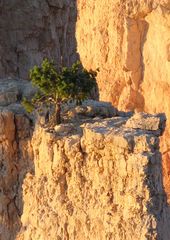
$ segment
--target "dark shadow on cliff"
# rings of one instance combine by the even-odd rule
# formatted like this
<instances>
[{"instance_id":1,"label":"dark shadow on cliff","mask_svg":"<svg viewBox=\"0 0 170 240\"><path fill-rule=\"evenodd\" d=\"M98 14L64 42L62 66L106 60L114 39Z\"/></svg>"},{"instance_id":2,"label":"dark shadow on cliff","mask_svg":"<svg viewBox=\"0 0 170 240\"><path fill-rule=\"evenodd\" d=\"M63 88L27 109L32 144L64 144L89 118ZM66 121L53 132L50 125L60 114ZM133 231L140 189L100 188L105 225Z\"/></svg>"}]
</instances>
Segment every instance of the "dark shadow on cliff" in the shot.
<instances>
[{"instance_id":1,"label":"dark shadow on cliff","mask_svg":"<svg viewBox=\"0 0 170 240\"><path fill-rule=\"evenodd\" d=\"M141 57L142 73L142 78L141 78L143 82L144 78L145 66L143 54L145 42L147 41L147 34L149 29L149 25L147 21L146 20L142 20L143 30L141 36Z\"/></svg>"},{"instance_id":2,"label":"dark shadow on cliff","mask_svg":"<svg viewBox=\"0 0 170 240\"><path fill-rule=\"evenodd\" d=\"M138 98L137 103L139 100L140 106L143 110L145 106L145 100L143 96L140 91L141 89L142 82L144 81L145 66L143 54L144 48L145 43L147 39L147 34L149 29L149 25L147 21L145 20L140 20L140 23L142 27L141 38L141 46L140 50L141 56L141 81L139 83L139 88L137 98Z\"/></svg>"},{"instance_id":3,"label":"dark shadow on cliff","mask_svg":"<svg viewBox=\"0 0 170 240\"><path fill-rule=\"evenodd\" d=\"M147 224L149 229L149 233L147 237L147 239L149 239L155 235L155 239L161 240L162 239L166 240L170 239L170 206L168 205L166 193L163 184L162 158L162 154L160 151L160 142L158 142L158 149L154 149L154 153L150 153L150 155L147 167L145 170L146 176L145 185L147 188L149 192L149 199L150 199L147 204L147 211L150 216L153 216L153 220L152 217L148 220ZM165 130L165 126L163 126L161 136ZM160 114L165 118L165 114ZM146 155L148 154L147 152Z\"/></svg>"},{"instance_id":4,"label":"dark shadow on cliff","mask_svg":"<svg viewBox=\"0 0 170 240\"><path fill-rule=\"evenodd\" d=\"M13 229L12 230L14 231L11 231L11 236L9 240L15 240L19 233L21 229L22 224L21 221L21 217L23 213L24 204L23 199L23 183L25 178L28 173L32 175L34 175L35 171L34 163L34 159L31 142L34 130L34 124L33 122L27 115L15 114L14 120L15 122L15 132L16 150L16 154L15 158L16 158L17 176L16 191L16 195L14 199L14 203L16 211L17 218L15 220L11 225ZM16 235L12 235L15 231ZM11 219L10 215L9 218Z\"/></svg>"},{"instance_id":5,"label":"dark shadow on cliff","mask_svg":"<svg viewBox=\"0 0 170 240\"><path fill-rule=\"evenodd\" d=\"M61 65L69 66L74 62L79 59L79 55L77 52L77 46L75 34L77 17L77 11L76 0L60 0L56 1L46 0L32 0L26 1L18 0L12 1L10 0L0 1L0 12L1 16L0 27L0 51L1 55L0 60L0 77L11 77L21 79L28 79L28 75L29 69L35 65L40 63L45 56L56 60L56 64L60 66Z\"/></svg>"}]
</instances>

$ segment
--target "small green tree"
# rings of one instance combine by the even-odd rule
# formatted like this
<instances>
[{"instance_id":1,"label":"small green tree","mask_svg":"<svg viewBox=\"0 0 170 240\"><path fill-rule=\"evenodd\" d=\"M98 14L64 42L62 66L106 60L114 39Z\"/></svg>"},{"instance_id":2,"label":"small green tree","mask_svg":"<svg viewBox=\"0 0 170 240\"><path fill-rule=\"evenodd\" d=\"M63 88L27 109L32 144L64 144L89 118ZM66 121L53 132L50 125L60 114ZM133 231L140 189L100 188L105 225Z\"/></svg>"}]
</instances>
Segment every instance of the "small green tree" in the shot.
<instances>
[{"instance_id":1,"label":"small green tree","mask_svg":"<svg viewBox=\"0 0 170 240\"><path fill-rule=\"evenodd\" d=\"M47 59L45 59L40 66L34 66L30 71L30 77L32 84L38 88L37 92L30 102L24 98L23 104L27 111L30 112L36 108L38 108L42 103L47 105L51 103L55 104L55 118L56 124L61 124L61 104L70 100L75 100L79 104L84 100L88 98L93 88L96 88L96 80L97 72L91 70L87 71L79 62L74 63L71 68L63 67L59 72L55 67L54 62Z\"/></svg>"}]
</instances>

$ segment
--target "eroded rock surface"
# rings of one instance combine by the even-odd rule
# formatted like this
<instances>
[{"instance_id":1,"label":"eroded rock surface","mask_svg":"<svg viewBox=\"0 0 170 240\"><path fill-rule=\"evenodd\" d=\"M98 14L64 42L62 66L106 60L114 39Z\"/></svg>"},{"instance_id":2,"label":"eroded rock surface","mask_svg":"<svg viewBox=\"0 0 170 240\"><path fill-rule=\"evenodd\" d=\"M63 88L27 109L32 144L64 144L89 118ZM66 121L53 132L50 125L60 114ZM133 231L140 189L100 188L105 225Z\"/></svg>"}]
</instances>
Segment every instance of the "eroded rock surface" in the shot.
<instances>
[{"instance_id":1,"label":"eroded rock surface","mask_svg":"<svg viewBox=\"0 0 170 240\"><path fill-rule=\"evenodd\" d=\"M100 71L98 78L101 99L111 101L122 109L136 108L142 110L145 108L151 109L150 105L157 106L157 102L154 96L158 96L154 92L155 87L159 90L159 86L163 83L169 83L170 78L169 47L169 39L170 35L169 31L170 21L170 0L164 1L151 0L147 1L126 0L124 1L118 0L113 3L110 1L92 1L88 0L86 1L78 1L78 9L79 17L77 23L76 34L79 54L83 64L89 68L95 68L99 67ZM86 28L82 27L86 24ZM154 101L151 101L152 96Z\"/></svg>"},{"instance_id":2,"label":"eroded rock surface","mask_svg":"<svg viewBox=\"0 0 170 240\"><path fill-rule=\"evenodd\" d=\"M32 127L30 122L26 115L24 110L20 103L19 104L21 95L28 95L29 89L31 93L33 90L28 82L19 82L15 80L10 80L6 81L0 81L0 240L11 240L15 239L18 232L21 226L21 222L20 218L22 214L23 209L22 192L22 186L23 180L25 176L28 171L33 173L34 170L33 165L33 156L31 144L30 140L31 140Z\"/></svg>"},{"instance_id":3,"label":"eroded rock surface","mask_svg":"<svg viewBox=\"0 0 170 240\"><path fill-rule=\"evenodd\" d=\"M58 239L95 240L102 239L119 240L139 239L137 240L152 239L154 240L159 239L169 240L170 236L169 228L170 220L169 210L166 200L166 195L163 189L161 163L162 159L159 150L159 144L158 133L160 129L160 123L154 130L145 130L152 129L151 115L145 116L145 126L137 129L135 125L133 116L133 125L130 129L126 124L130 121L129 117L115 117L108 119L97 119L92 122L79 125L75 123L70 126L75 131L70 131L67 124L58 127L54 130L50 130L38 127L34 133L32 141L34 156L35 174L28 174L24 180L23 189L23 196L24 206L22 218L22 227L17 239ZM154 120L161 123L161 116L153 116ZM148 126L146 123L148 119Z\"/></svg>"},{"instance_id":4,"label":"eroded rock surface","mask_svg":"<svg viewBox=\"0 0 170 240\"><path fill-rule=\"evenodd\" d=\"M164 179L165 186L168 196L170 195L170 163L170 130L170 109L169 105L170 99L169 95L170 89L170 30L170 0L138 0L129 0L103 1L99 0L93 1L88 0L86 1L78 1L78 10L79 16L77 24L76 32L78 48L81 60L86 67L95 69L99 67L100 71L98 75L98 80L101 100L110 101L120 110L132 110L143 111L151 113L157 113L162 112L166 113L167 119L167 127L161 140L161 151L163 155Z\"/></svg>"},{"instance_id":5,"label":"eroded rock surface","mask_svg":"<svg viewBox=\"0 0 170 240\"><path fill-rule=\"evenodd\" d=\"M156 115L124 113L117 110L108 103L104 102L88 101L76 109L77 118L72 119L72 123L66 122L54 128L37 125L34 132L32 124L19 101L25 96L30 97L35 91L27 81L9 80L0 82L0 161L0 240L7 240L39 240L61 240L65 239L104 240L121 240L138 239L169 240L170 215L162 182L162 175L161 164L162 158L159 148L159 137L165 125L165 117L161 114Z\"/></svg>"},{"instance_id":6,"label":"eroded rock surface","mask_svg":"<svg viewBox=\"0 0 170 240\"><path fill-rule=\"evenodd\" d=\"M170 1L168 0L97 0L93 1L89 0L39 0L35 1L7 0L5 1L0 1L0 12L1 16L0 25L0 77L7 76L13 76L21 78L28 78L28 70L35 64L39 63L46 56L54 58L57 65L63 64L69 65L80 57L82 62L85 67L95 69L99 67L98 81L101 100L109 101L120 110L134 110L152 113L165 112L167 117L167 128L161 140L161 151L163 155L164 177L165 186L168 196L170 192L170 163L170 120L169 96L170 86L170 35L169 31L170 23Z\"/></svg>"},{"instance_id":7,"label":"eroded rock surface","mask_svg":"<svg viewBox=\"0 0 170 240\"><path fill-rule=\"evenodd\" d=\"M59 0L55 1L51 0L31 0L27 1L17 0L2 0L0 3L0 14L1 18L0 23L0 77L12 76L22 78L28 78L28 70L34 65L39 63L45 57L54 58L57 65L63 64L65 65L69 65L77 59L75 33L75 26L77 17L76 2L75 0Z\"/></svg>"}]
</instances>

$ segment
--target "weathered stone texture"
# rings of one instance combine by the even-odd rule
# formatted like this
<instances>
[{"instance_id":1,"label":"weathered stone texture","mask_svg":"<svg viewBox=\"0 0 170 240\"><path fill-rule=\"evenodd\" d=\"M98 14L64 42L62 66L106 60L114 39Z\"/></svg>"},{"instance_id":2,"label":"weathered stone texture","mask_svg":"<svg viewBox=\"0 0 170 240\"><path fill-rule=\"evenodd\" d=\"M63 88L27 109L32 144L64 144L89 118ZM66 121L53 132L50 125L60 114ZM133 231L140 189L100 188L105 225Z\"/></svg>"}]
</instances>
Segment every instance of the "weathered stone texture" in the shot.
<instances>
[{"instance_id":1,"label":"weathered stone texture","mask_svg":"<svg viewBox=\"0 0 170 240\"><path fill-rule=\"evenodd\" d=\"M24 109L17 101L22 89L24 93L24 88L28 94L29 87L27 82L20 82L17 87L17 81L1 81L0 84L0 240L14 240L21 226L21 222L20 218L22 213L23 208L22 195L22 185L25 174L29 171L33 173L33 159L31 143L30 141L31 137L31 126L30 122L26 116L24 116Z\"/></svg>"},{"instance_id":2,"label":"weathered stone texture","mask_svg":"<svg viewBox=\"0 0 170 240\"><path fill-rule=\"evenodd\" d=\"M57 65L63 64L69 65L76 59L80 58L85 67L95 69L99 67L98 81L101 100L110 101L121 110L131 110L144 111L152 113L165 112L167 117L167 128L161 141L161 151L163 155L164 175L165 186L169 196L170 182L169 174L170 168L170 130L169 132L170 124L169 120L170 112L169 104L170 100L169 94L170 88L170 34L169 30L170 26L170 0L102 0L97 0L93 1L89 0L36 0L25 1L19 0L1 0L0 5L0 77L7 76L13 76L21 78L28 78L28 70L35 64L40 62L46 56L54 58Z\"/></svg>"},{"instance_id":3,"label":"weathered stone texture","mask_svg":"<svg viewBox=\"0 0 170 240\"><path fill-rule=\"evenodd\" d=\"M82 106L75 109L78 118L73 119L72 124L64 123L54 129L41 127L37 125L33 133L32 124L20 103L21 99L25 96L30 96L35 91L27 81L8 80L0 81L1 90L0 95L0 213L0 240L7 240L41 240L81 239L88 240L113 240L145 239L162 240L169 240L169 234L170 215L162 182L161 157L159 150L159 137L165 125L165 115L156 115L124 113L118 111L108 103L92 101L86 101ZM103 120L104 116L109 118Z\"/></svg>"},{"instance_id":4,"label":"weathered stone texture","mask_svg":"<svg viewBox=\"0 0 170 240\"><path fill-rule=\"evenodd\" d=\"M98 120L94 123L87 123L82 126L83 133L78 132L74 134L69 134L63 135L64 129L64 124L61 130L61 136L57 128L57 133L54 131L49 131L42 128L37 128L32 139L32 143L34 154L35 174L28 174L24 180L23 193L24 208L22 218L22 227L17 239L34 239L51 240L56 239L97 240L101 239L120 240L139 239L137 240L152 239L167 240L170 238L169 227L168 207L166 203L166 196L162 185L161 155L159 151L159 141L157 135L158 127L152 131L143 130L147 128L152 128L151 116L145 116L145 124L144 129L139 129L138 122L133 121L133 128L127 128L125 124L129 117L116 117L105 120ZM154 116L155 121L160 122L159 116ZM67 124L65 129L67 133L67 129Z\"/></svg>"},{"instance_id":5,"label":"weathered stone texture","mask_svg":"<svg viewBox=\"0 0 170 240\"><path fill-rule=\"evenodd\" d=\"M147 87L143 87L145 82L149 85L152 84L152 89L162 82L168 82L170 78L170 67L168 59L169 53L169 34L170 14L169 16L170 5L169 1L136 1L132 0L120 1L101 1L78 1L78 10L79 16L77 24L77 36L78 50L82 61L87 67L100 68L100 73L98 77L99 87L101 89L100 94L101 99L110 100L121 109L137 108L142 109L147 108L151 103L150 97L143 93L144 90L151 94ZM149 101L150 104L145 104L145 101ZM86 24L86 28L82 27Z\"/></svg>"},{"instance_id":6,"label":"weathered stone texture","mask_svg":"<svg viewBox=\"0 0 170 240\"><path fill-rule=\"evenodd\" d=\"M75 29L75 25L77 17L76 4L76 0L61 0L57 1L47 0L37 0L39 1L31 0L27 1L19 0L2 0L0 3L0 77L9 76L13 76L21 78L28 78L28 71L33 65L37 64L45 57L54 58L57 65L63 64L65 65L69 65L77 59L76 50Z\"/></svg>"},{"instance_id":7,"label":"weathered stone texture","mask_svg":"<svg viewBox=\"0 0 170 240\"><path fill-rule=\"evenodd\" d=\"M170 83L170 0L104 0L79 0L75 1L61 0L31 0L27 1L15 0L0 0L0 77L7 76L13 76L21 78L27 78L29 68L46 56L53 57L58 66L61 62L69 66L77 57L76 44L83 64L88 68L100 68L98 80L101 99L110 101L121 110L131 110L144 111L152 113L165 112L167 117L167 126L161 141L161 152L163 160L165 189L170 200L170 163L170 124L169 120L170 112L169 101ZM84 158L89 160L88 164L70 170L68 159L72 159L66 152L66 161L59 158L58 163L59 174L57 183L53 181L53 174L49 160L54 158L50 154L53 150L46 148L49 155L45 157L49 167L48 172L44 172L44 165L37 172L43 176L30 175L25 179L24 198L28 199L40 193L35 189L30 190L31 186L36 186L38 190L42 190L42 195L59 196L59 205L63 211L64 217L57 234L60 240L64 235L67 239L69 234L74 235L73 226L78 225L80 235L76 235L78 240L84 233L95 239L100 230L102 237L111 238L110 225L118 229L116 237L123 239L124 230L121 223L129 229L129 235L134 232L129 223L134 220L126 218L130 212L139 222L139 226L143 226L143 233L149 231L149 223L146 227L135 214L143 211L145 220L145 208L141 210L141 203L153 198L147 196L147 190L143 192L146 200L139 199L140 206L137 211L138 194L141 197L141 189L139 185L133 193L131 202L128 191L124 193L124 185L133 186L134 182L126 177L128 170L131 177L135 174L135 179L145 183L138 170L145 168L154 173L148 176L155 176L154 180L157 193L162 193L161 177L157 168L161 169L160 160L157 147L156 154L158 160L152 168L147 154L145 161L140 162L142 151L148 151L148 136L136 136L134 152L129 164L134 163L134 169L129 165L128 169L124 168L124 162L121 147L117 147L116 143L120 143L127 153L126 140L122 142L122 138L115 138L114 145L104 146L108 152L106 155L100 148L98 152L105 164L110 157L116 164L111 178L114 182L111 189L111 197L114 192L112 188L122 187L122 192L116 192L115 201L119 200L120 206L112 211L119 211L121 218L113 223L110 218L107 202L109 197L99 191L100 185L109 193L108 180L111 175L109 166L98 166L94 159L94 154L85 140L84 146L87 150L84 155L84 148L78 143L81 148L77 148L80 154L80 163ZM23 108L14 102L20 99L21 88L12 83L0 87L0 101L2 106L0 110L0 133L1 169L2 177L0 181L2 188L0 197L1 209L0 237L5 240L14 236L21 223L19 217L22 211L21 188L22 181L32 157L28 129L22 129L22 125L29 129L28 119L23 116ZM37 199L33 198L30 207L24 208L23 223L29 228L23 234L33 235L36 240L43 236L48 239L42 220L42 233L39 233L36 217L26 218L31 212L39 218L44 214L51 225L54 201L43 197L42 210ZM153 205L157 206L157 212L153 217L153 225L160 227L161 223L156 220L163 205L164 196L159 198L157 194L160 205L155 201ZM74 177L78 193L85 192L78 200L70 188ZM164 230L153 231L153 235L147 239L154 239L154 233L162 234L163 231L165 235L157 237L169 240L165 225ZM96 131L93 143L103 146L100 136ZM35 220L31 223L37 230L35 234L28 222ZM42 147L48 141L44 132L44 143L39 143ZM62 154L65 147L61 146L61 150L56 147L56 151ZM127 200L127 208L123 209L124 204L124 195ZM99 178L100 174L106 183L104 186ZM135 210L130 206L136 198ZM45 204L49 212L49 218L47 212L43 213ZM75 220L77 215L83 218L79 222ZM136 164L135 155L140 164L139 169ZM139 238L134 234L134 236L128 235L130 239ZM112 150L115 154L113 159L109 154ZM58 189L53 192L50 183ZM87 139L88 132L88 127L83 139ZM120 158L115 157L120 148ZM124 184L114 179L124 179ZM44 153L38 159L44 161ZM85 209L88 213L88 217L82 213ZM73 221L71 227L67 225L68 221ZM126 159L130 159L130 154L124 155ZM55 234L52 230L48 229L49 234ZM66 202L62 202L63 196L66 196ZM75 206L78 206L78 211L74 212ZM42 180L49 174L47 181ZM94 175L97 180L92 184ZM76 141L81 142L79 135ZM78 169L84 172L77 174ZM53 148L56 143L50 143ZM84 206L80 209L80 202ZM126 226L124 219L128 220ZM165 209L162 214L167 214ZM132 118L129 124L133 124ZM89 196L89 188L92 196ZM99 210L95 210L96 205ZM169 221L165 218L165 223ZM25 95L29 94L26 90Z\"/></svg>"},{"instance_id":8,"label":"weathered stone texture","mask_svg":"<svg viewBox=\"0 0 170 240\"><path fill-rule=\"evenodd\" d=\"M98 80L101 100L110 101L121 110L130 110L143 111L151 113L157 113L162 112L166 113L167 119L167 128L161 140L161 151L163 155L164 177L165 186L168 196L170 192L170 180L169 176L170 166L170 139L170 123L169 119L170 115L170 109L169 105L170 99L170 63L169 59L170 31L170 0L163 1L157 0L139 0L141 1L132 0L100 1L102 0L91 1L89 0L85 1L78 1L78 10L79 16L76 31L78 50L82 61L85 66L89 68L100 68L100 72L98 76Z\"/></svg>"}]
</instances>

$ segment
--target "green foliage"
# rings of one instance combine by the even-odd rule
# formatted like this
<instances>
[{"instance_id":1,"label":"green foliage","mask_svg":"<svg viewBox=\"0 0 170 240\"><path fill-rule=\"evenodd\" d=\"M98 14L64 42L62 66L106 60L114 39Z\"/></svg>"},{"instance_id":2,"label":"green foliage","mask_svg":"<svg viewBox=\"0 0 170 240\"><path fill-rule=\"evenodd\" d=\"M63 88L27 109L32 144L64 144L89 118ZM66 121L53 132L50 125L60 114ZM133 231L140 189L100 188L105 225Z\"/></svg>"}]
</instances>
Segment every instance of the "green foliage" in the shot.
<instances>
[{"instance_id":1,"label":"green foliage","mask_svg":"<svg viewBox=\"0 0 170 240\"><path fill-rule=\"evenodd\" d=\"M54 98L55 98L56 88L57 73L53 62L49 62L48 59L45 59L42 63L40 67L38 66L34 66L33 69L30 70L30 78L34 86L38 87L42 95L46 96L50 96ZM39 99L40 95L40 93L38 93L38 95L34 97L38 99Z\"/></svg>"},{"instance_id":2,"label":"green foliage","mask_svg":"<svg viewBox=\"0 0 170 240\"><path fill-rule=\"evenodd\" d=\"M55 67L54 62L47 59L45 59L40 66L34 66L30 71L30 78L34 86L38 87L38 92L33 98L30 103L26 100L23 101L23 105L25 105L26 110L28 109L30 111L37 107L37 106L43 102L47 103L52 102L56 104L62 103L71 100L76 100L77 103L79 103L83 100L87 99L89 97L92 90L97 87L96 80L97 72L92 71L88 71L81 66L80 62L73 63L72 67L63 67L59 72Z\"/></svg>"},{"instance_id":3,"label":"green foliage","mask_svg":"<svg viewBox=\"0 0 170 240\"><path fill-rule=\"evenodd\" d=\"M24 98L22 102L22 104L28 113L31 113L34 109L34 105L29 101L25 98Z\"/></svg>"},{"instance_id":4,"label":"green foliage","mask_svg":"<svg viewBox=\"0 0 170 240\"><path fill-rule=\"evenodd\" d=\"M63 83L63 84L61 88L62 90L62 95L66 97L66 99L75 100L78 102L84 100L90 96L90 93L92 89L97 87L96 83L96 79L97 73L93 71L88 71L84 68L81 66L80 62L75 62L77 63L73 64L71 68L65 68L67 67L62 68L61 75L60 73L61 83Z\"/></svg>"},{"instance_id":5,"label":"green foliage","mask_svg":"<svg viewBox=\"0 0 170 240\"><path fill-rule=\"evenodd\" d=\"M74 63L71 68L65 67L62 68L61 71L57 71L55 67L53 62L46 59L44 59L40 67L35 65L34 68L30 70L30 77L34 86L38 87L40 91L42 96L53 99L55 102L58 98L62 101L66 99L67 100L71 99L74 100L83 100L88 98L91 90L96 87L96 77L97 73L93 71L88 71L81 66L80 62ZM39 96L37 96L33 99L39 99Z\"/></svg>"}]
</instances>

